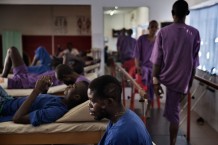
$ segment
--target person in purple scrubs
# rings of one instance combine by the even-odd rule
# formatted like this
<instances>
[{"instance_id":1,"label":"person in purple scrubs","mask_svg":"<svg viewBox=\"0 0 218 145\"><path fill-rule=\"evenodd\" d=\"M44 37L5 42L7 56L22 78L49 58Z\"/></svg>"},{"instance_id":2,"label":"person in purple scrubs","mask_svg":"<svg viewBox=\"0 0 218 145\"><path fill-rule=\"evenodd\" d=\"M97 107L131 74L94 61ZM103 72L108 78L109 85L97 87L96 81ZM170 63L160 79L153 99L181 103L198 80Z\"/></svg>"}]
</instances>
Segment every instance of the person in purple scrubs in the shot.
<instances>
[{"instance_id":1,"label":"person in purple scrubs","mask_svg":"<svg viewBox=\"0 0 218 145\"><path fill-rule=\"evenodd\" d=\"M5 60L4 66L1 77L0 78L0 84L3 88L14 89L19 89L34 88L35 86L36 81L43 76L49 76L53 82L52 85L58 85L62 83L55 77L55 71L48 71L41 74L30 73L29 74L28 69L23 60L16 47L10 47L7 52L7 54ZM8 77L8 75L10 72L11 68L13 68L13 77Z\"/></svg>"},{"instance_id":2,"label":"person in purple scrubs","mask_svg":"<svg viewBox=\"0 0 218 145\"><path fill-rule=\"evenodd\" d=\"M116 47L117 45L117 54L119 61L120 59L120 50L122 42L126 35L125 36L126 30L124 27L120 32L118 37L117 40Z\"/></svg>"},{"instance_id":3,"label":"person in purple scrubs","mask_svg":"<svg viewBox=\"0 0 218 145\"><path fill-rule=\"evenodd\" d=\"M38 74L28 73L27 68L27 67L24 63L16 47L12 47L8 49L8 50L2 75L0 78L0 84L3 88L14 89L19 89L34 88L37 81L39 79L44 76L49 76L52 82L52 85L55 86L60 84L63 82L67 85L73 84L79 80L84 80L89 81L83 76L78 74L71 68L67 65L63 65L65 69L60 69L63 68L57 66L55 70L51 71L48 71L42 74ZM13 68L13 77L8 77L11 68ZM56 77L56 73L61 74L60 80ZM68 73L66 72L70 72L70 76ZM62 66L62 64L58 65Z\"/></svg>"},{"instance_id":4,"label":"person in purple scrubs","mask_svg":"<svg viewBox=\"0 0 218 145\"><path fill-rule=\"evenodd\" d=\"M78 82L83 81L89 83L90 81L84 76L77 73L68 65L64 64L61 64L57 66L55 70L55 75L57 79L61 81L65 84L67 85L71 85Z\"/></svg>"},{"instance_id":5,"label":"person in purple scrubs","mask_svg":"<svg viewBox=\"0 0 218 145\"><path fill-rule=\"evenodd\" d=\"M185 24L185 19L189 12L188 3L183 0L177 0L173 5L172 10L172 14L174 21L171 25L166 26L160 30L156 38L152 54L150 59L153 64L153 78L154 92L158 95L163 92L160 84L166 85L166 101L164 115L170 123L170 129L169 127L170 135L170 145L175 145L178 131L179 127L179 110L180 112L179 103L180 101L185 94L187 94L191 86L195 72L196 67L199 65L199 61L198 54L200 47L200 38L199 31L191 26Z\"/></svg>"},{"instance_id":6,"label":"person in purple scrubs","mask_svg":"<svg viewBox=\"0 0 218 145\"><path fill-rule=\"evenodd\" d=\"M150 60L149 61L152 52L156 36L155 34L156 34L158 27L158 22L155 20L153 20L149 22L148 31L150 32L147 34L142 35L138 38L135 49L135 58L136 72L142 76L142 80L143 84L147 86L148 90L148 102L146 112L146 117L149 118L150 116L150 112L151 104L153 100L154 97L152 79L152 64Z\"/></svg>"},{"instance_id":7,"label":"person in purple scrubs","mask_svg":"<svg viewBox=\"0 0 218 145\"><path fill-rule=\"evenodd\" d=\"M135 65L134 56L134 50L136 43L136 39L132 38L132 35L133 31L134 30L130 29L127 31L128 35L123 38L120 48L120 58L121 62L123 65L123 66L126 70L128 72L132 66L133 67Z\"/></svg>"}]
</instances>

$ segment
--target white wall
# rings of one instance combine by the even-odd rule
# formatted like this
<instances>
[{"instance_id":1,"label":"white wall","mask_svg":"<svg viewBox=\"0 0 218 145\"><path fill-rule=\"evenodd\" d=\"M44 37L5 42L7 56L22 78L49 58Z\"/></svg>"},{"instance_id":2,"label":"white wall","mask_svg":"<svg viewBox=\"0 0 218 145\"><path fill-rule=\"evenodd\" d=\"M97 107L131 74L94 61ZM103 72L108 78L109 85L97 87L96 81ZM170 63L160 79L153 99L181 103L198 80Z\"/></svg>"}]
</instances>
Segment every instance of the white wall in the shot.
<instances>
[{"instance_id":1,"label":"white wall","mask_svg":"<svg viewBox=\"0 0 218 145\"><path fill-rule=\"evenodd\" d=\"M25 35L91 35L90 31L82 32L84 33L79 33L77 22L78 17L83 17L91 19L91 7L89 6L51 6L45 5L41 6L37 5L30 5L26 6L20 5L21 6L13 5L1 5L0 8L0 33L5 30L16 31L20 32ZM67 23L66 27L59 27L55 26L55 21L57 17L62 17L66 18Z\"/></svg>"},{"instance_id":2,"label":"white wall","mask_svg":"<svg viewBox=\"0 0 218 145\"><path fill-rule=\"evenodd\" d=\"M136 28L142 25L148 24L149 20L148 18L149 12L147 11L149 11L147 7L136 7L124 13L116 14L112 15L106 14L104 16L104 36L107 40L109 42L105 45L108 45L109 51L115 51L117 50L116 47L117 38L112 37L112 29L119 30L120 30L123 28L129 29L134 27ZM141 35L141 31L137 33L140 33Z\"/></svg>"},{"instance_id":3,"label":"white wall","mask_svg":"<svg viewBox=\"0 0 218 145\"><path fill-rule=\"evenodd\" d=\"M218 132L218 90L216 90L213 88L211 86L209 90L207 84L201 83L200 85L198 80L194 80L193 85L191 91L192 89L193 94L195 98L196 99L192 100L193 104L198 100L200 101L194 106L193 110L201 117L213 128ZM204 79L208 78L211 76L208 74L203 76Z\"/></svg>"}]
</instances>

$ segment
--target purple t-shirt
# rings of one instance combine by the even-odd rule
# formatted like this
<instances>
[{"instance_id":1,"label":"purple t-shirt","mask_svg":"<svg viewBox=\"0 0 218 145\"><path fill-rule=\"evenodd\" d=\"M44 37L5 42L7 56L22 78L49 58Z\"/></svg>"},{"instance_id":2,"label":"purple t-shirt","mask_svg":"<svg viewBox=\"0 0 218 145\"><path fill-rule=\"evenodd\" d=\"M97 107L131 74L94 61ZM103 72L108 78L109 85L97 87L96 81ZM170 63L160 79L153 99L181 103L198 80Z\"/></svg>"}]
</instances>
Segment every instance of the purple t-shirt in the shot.
<instances>
[{"instance_id":1,"label":"purple t-shirt","mask_svg":"<svg viewBox=\"0 0 218 145\"><path fill-rule=\"evenodd\" d=\"M117 49L117 51L120 51L120 49L123 39L124 41L125 35L120 35L117 40L117 45L116 43Z\"/></svg>"},{"instance_id":2,"label":"purple t-shirt","mask_svg":"<svg viewBox=\"0 0 218 145\"><path fill-rule=\"evenodd\" d=\"M81 75L76 79L76 82L75 83L83 81L89 83L91 82L85 77Z\"/></svg>"},{"instance_id":3,"label":"purple t-shirt","mask_svg":"<svg viewBox=\"0 0 218 145\"><path fill-rule=\"evenodd\" d=\"M167 87L175 91L177 91L183 93L187 93L188 89L189 82L192 76L192 70L196 68L199 64L199 59L198 54L200 47L200 36L198 30L192 27L185 24L182 24L174 23L161 29L159 32L155 42L152 54L150 59L153 64L156 64L161 66L161 71L159 75L160 82L164 84Z\"/></svg>"},{"instance_id":4,"label":"purple t-shirt","mask_svg":"<svg viewBox=\"0 0 218 145\"><path fill-rule=\"evenodd\" d=\"M130 36L125 36L125 38L124 38L120 47L120 56L121 62L125 62L123 61L129 60L133 58L134 58L134 50L136 43L136 39L135 39Z\"/></svg>"},{"instance_id":5,"label":"purple t-shirt","mask_svg":"<svg viewBox=\"0 0 218 145\"><path fill-rule=\"evenodd\" d=\"M143 66L147 67L152 68L152 64L150 60L150 57L153 49L154 43L154 41L152 41L148 40L148 35L143 35L139 37L136 44L135 51L135 58L139 60L139 63L141 67Z\"/></svg>"}]
</instances>

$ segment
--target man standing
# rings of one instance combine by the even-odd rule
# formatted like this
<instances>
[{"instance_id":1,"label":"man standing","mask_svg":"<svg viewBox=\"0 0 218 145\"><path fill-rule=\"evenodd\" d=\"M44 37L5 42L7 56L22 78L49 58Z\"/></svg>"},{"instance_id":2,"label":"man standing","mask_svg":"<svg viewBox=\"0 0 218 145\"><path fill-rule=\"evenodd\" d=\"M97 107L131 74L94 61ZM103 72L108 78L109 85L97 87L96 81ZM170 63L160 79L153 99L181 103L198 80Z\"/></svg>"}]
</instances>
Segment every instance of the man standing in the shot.
<instances>
[{"instance_id":1,"label":"man standing","mask_svg":"<svg viewBox=\"0 0 218 145\"><path fill-rule=\"evenodd\" d=\"M190 89L195 72L196 67L199 65L199 61L198 54L200 47L200 38L198 30L192 27L185 24L185 19L189 12L188 3L183 0L178 0L173 4L172 11L172 15L175 23L165 27L160 30L156 39L150 61L151 60L153 64L153 78L154 92L158 95L163 92L160 83L164 84L166 87L166 101L164 115L170 123L170 145L175 145L179 126L179 103L182 97L183 96L188 93L189 89Z\"/></svg>"}]
</instances>

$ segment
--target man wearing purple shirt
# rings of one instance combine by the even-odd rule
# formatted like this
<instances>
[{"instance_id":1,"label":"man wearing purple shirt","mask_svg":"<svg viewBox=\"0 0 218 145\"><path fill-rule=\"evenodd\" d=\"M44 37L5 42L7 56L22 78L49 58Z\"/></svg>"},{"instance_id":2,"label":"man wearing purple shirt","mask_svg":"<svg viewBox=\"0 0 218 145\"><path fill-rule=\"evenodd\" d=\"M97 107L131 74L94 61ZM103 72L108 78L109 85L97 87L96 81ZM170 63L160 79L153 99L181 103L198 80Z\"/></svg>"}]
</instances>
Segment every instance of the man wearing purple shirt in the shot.
<instances>
[{"instance_id":1,"label":"man wearing purple shirt","mask_svg":"<svg viewBox=\"0 0 218 145\"><path fill-rule=\"evenodd\" d=\"M148 28L149 34L145 34L140 36L137 41L135 49L135 62L137 73L141 74L143 83L145 85L148 87L148 101L146 113L146 117L148 118L150 117L150 113L151 103L153 100L154 96L152 80L152 64L150 60L149 60L153 49L154 43L156 37L155 35L157 31L158 27L158 24L156 20L153 20L149 22L149 24Z\"/></svg>"},{"instance_id":2,"label":"man wearing purple shirt","mask_svg":"<svg viewBox=\"0 0 218 145\"><path fill-rule=\"evenodd\" d=\"M74 71L73 70L69 65L63 64L58 65L55 69L55 74L56 78L64 83L64 84L69 85L73 85L74 83L81 82L81 81L89 83L90 82L87 78L82 75L79 74Z\"/></svg>"},{"instance_id":3,"label":"man wearing purple shirt","mask_svg":"<svg viewBox=\"0 0 218 145\"><path fill-rule=\"evenodd\" d=\"M121 63L122 63L124 68L128 71L129 71L129 69L135 65L134 58L134 50L136 43L136 39L132 38L131 36L133 32L132 28L131 30L130 28L128 31L128 36L125 36L123 39L122 43L120 47L120 57Z\"/></svg>"},{"instance_id":4,"label":"man wearing purple shirt","mask_svg":"<svg viewBox=\"0 0 218 145\"><path fill-rule=\"evenodd\" d=\"M153 78L154 92L158 95L163 92L160 83L164 84L167 90L165 107L164 116L169 120L170 124L170 145L175 145L178 131L179 127L179 103L182 97L183 96L188 93L189 89L191 86L196 67L199 65L199 61L198 54L200 47L200 38L198 30L192 27L185 24L185 19L189 12L188 3L183 0L177 0L173 5L172 10L172 14L174 21L174 23L161 29L159 32L155 42L152 54L150 59L153 64Z\"/></svg>"},{"instance_id":5,"label":"man wearing purple shirt","mask_svg":"<svg viewBox=\"0 0 218 145\"><path fill-rule=\"evenodd\" d=\"M117 52L118 58L120 61L120 50L122 42L125 37L125 33L126 29L124 27L120 32L118 37L117 40L116 47L117 45Z\"/></svg>"},{"instance_id":6,"label":"man wearing purple shirt","mask_svg":"<svg viewBox=\"0 0 218 145\"><path fill-rule=\"evenodd\" d=\"M39 75L39 74L28 73L27 68L27 67L24 63L18 51L15 47L12 47L8 49L7 57L6 55L5 63L2 75L0 78L0 84L3 88L14 89L19 89L34 88L37 81L39 79L44 76L49 76L52 82L52 85L58 85L62 83L61 81L62 81L67 85L72 85L76 82L83 81L89 82L85 77L76 73L76 72L67 65L63 65L64 66L68 66L68 67L63 70L59 67L57 66L55 70L51 71L48 71L44 73ZM12 66L13 68L13 74L14 76L10 78L7 78L9 72ZM56 76L57 71L61 74L62 78L59 80ZM71 74L69 75L65 72L70 72ZM62 64L61 65L58 66L62 66Z\"/></svg>"},{"instance_id":7,"label":"man wearing purple shirt","mask_svg":"<svg viewBox=\"0 0 218 145\"><path fill-rule=\"evenodd\" d=\"M55 85L61 84L61 82L60 81L56 79L54 71L49 71L45 72L42 74L29 73L28 70L28 69L23 60L16 47L10 47L7 52L6 58L5 59L4 68L2 72L2 76L0 78L0 84L3 88L14 89L19 89L34 88L35 86L36 81L43 76L49 76L52 81L52 84ZM13 77L8 77L8 75L10 72L11 68L13 68Z\"/></svg>"}]
</instances>

